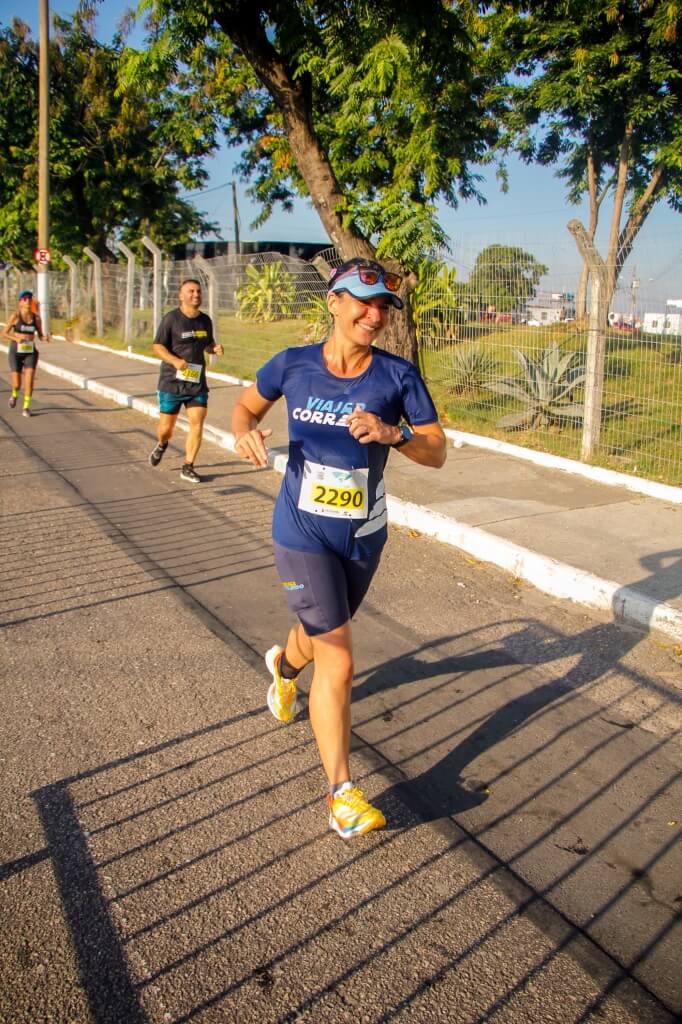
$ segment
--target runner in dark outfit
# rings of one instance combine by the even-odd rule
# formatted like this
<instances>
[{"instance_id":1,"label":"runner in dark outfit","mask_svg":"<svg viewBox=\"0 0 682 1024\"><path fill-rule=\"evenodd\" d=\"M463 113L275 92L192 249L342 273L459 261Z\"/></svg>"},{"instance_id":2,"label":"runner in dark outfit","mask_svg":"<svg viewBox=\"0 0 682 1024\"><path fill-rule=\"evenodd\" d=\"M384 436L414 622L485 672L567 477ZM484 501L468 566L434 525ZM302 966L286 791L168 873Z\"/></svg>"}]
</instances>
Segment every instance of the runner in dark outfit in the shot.
<instances>
[{"instance_id":1,"label":"runner in dark outfit","mask_svg":"<svg viewBox=\"0 0 682 1024\"><path fill-rule=\"evenodd\" d=\"M214 341L212 320L200 310L202 295L200 283L192 278L182 282L179 292L179 307L165 315L160 324L154 340L153 351L161 360L158 389L160 415L157 431L157 444L148 458L152 466L158 466L172 436L179 411L185 406L189 423L189 429L185 449L185 460L180 473L181 479L193 483L201 483L201 478L194 469L194 462L200 447L207 410L208 396L204 352L223 355L223 347Z\"/></svg>"},{"instance_id":2,"label":"runner in dark outfit","mask_svg":"<svg viewBox=\"0 0 682 1024\"><path fill-rule=\"evenodd\" d=\"M33 387L39 356L36 341L36 335L41 341L49 342L51 338L43 333L41 319L38 314L32 311L33 292L24 291L19 294L18 311L11 316L4 329L2 336L9 340L9 365L11 377L11 394L9 400L10 409L16 406L23 379L23 402L22 415L30 418Z\"/></svg>"},{"instance_id":3,"label":"runner in dark outfit","mask_svg":"<svg viewBox=\"0 0 682 1024\"><path fill-rule=\"evenodd\" d=\"M301 670L312 661L314 669L309 698L310 719L329 786L329 823L344 839L385 825L382 812L370 804L352 781L349 762L351 724L350 701L354 669L350 621L367 592L388 534L383 472L391 446L418 464L440 468L446 459L446 442L431 398L417 369L409 362L372 346L387 325L390 307L403 308L396 292L401 280L373 261L351 259L337 269L330 280L327 302L334 324L330 337L322 344L284 350L264 365L234 410L232 425L237 452L256 466L267 466L266 438L273 432L258 426L269 409L283 395L287 400L290 456L273 517L274 558L289 605L300 621L290 631L285 649L275 645L267 652L266 663L274 679L268 691L268 706L278 721L290 721L296 713L296 680Z\"/></svg>"}]
</instances>

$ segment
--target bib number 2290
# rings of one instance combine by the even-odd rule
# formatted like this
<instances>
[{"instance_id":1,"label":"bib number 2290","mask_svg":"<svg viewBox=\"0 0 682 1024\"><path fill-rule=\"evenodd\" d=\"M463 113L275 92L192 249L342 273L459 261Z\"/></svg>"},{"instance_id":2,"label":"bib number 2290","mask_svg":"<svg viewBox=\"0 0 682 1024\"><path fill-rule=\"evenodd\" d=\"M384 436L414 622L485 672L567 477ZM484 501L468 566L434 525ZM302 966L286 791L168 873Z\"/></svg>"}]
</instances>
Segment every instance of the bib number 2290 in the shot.
<instances>
[{"instance_id":1,"label":"bib number 2290","mask_svg":"<svg viewBox=\"0 0 682 1024\"><path fill-rule=\"evenodd\" d=\"M348 508L359 509L363 506L364 496L363 491L358 488L340 488L327 486L319 483L314 485L313 490L313 501L317 504L326 505L335 508Z\"/></svg>"},{"instance_id":2,"label":"bib number 2290","mask_svg":"<svg viewBox=\"0 0 682 1024\"><path fill-rule=\"evenodd\" d=\"M368 499L368 472L367 468L343 469L321 465L305 460L298 507L303 510L316 515L337 518L365 519L367 515Z\"/></svg>"}]
</instances>

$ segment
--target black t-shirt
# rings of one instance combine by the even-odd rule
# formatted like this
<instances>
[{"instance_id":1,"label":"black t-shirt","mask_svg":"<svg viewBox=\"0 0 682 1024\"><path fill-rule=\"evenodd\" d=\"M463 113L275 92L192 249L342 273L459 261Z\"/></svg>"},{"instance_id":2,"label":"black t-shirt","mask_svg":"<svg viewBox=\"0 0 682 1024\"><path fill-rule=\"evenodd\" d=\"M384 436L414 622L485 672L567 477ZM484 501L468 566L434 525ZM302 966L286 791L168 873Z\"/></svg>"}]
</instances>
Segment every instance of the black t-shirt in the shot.
<instances>
[{"instance_id":1,"label":"black t-shirt","mask_svg":"<svg viewBox=\"0 0 682 1024\"><path fill-rule=\"evenodd\" d=\"M37 333L37 326L35 314L31 313L31 318L29 322L24 321L20 314L17 318L17 320L12 327L12 331L21 334L26 341L30 341L34 340ZM10 346L16 346L17 342L12 339Z\"/></svg>"},{"instance_id":2,"label":"black t-shirt","mask_svg":"<svg viewBox=\"0 0 682 1024\"><path fill-rule=\"evenodd\" d=\"M176 368L162 361L158 383L158 390L177 395L196 395L208 391L205 368L204 353L206 348L212 348L214 344L212 321L205 313L200 313L195 317L186 317L179 308L166 314L161 321L154 340L154 344L163 345L176 357L184 359L189 365L185 380L178 378Z\"/></svg>"}]
</instances>

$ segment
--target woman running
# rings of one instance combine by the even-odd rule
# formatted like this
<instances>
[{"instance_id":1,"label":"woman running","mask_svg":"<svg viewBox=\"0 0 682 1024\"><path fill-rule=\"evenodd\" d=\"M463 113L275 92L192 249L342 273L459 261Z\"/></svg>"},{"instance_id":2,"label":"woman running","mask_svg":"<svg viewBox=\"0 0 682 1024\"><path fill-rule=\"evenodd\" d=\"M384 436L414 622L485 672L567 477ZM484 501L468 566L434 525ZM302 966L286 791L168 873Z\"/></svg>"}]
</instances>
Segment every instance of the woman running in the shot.
<instances>
[{"instance_id":1,"label":"woman running","mask_svg":"<svg viewBox=\"0 0 682 1024\"><path fill-rule=\"evenodd\" d=\"M383 473L391 447L420 465L441 468L446 458L446 441L432 400L418 371L410 362L373 346L387 326L391 308L403 308L397 292L402 279L371 260L351 259L335 270L328 285L327 305L334 322L331 334L323 343L284 350L265 364L234 410L232 424L237 452L257 467L267 466L266 439L273 431L258 426L272 405L284 395L288 408L289 451L287 467L273 515L274 558L289 606L300 621L290 629L285 648L275 645L266 653L266 664L273 677L266 701L276 719L287 723L296 715L297 676L308 663L315 663L309 697L310 720L329 785L329 825L345 839L384 826L383 812L370 804L352 780L349 761L351 730L351 689L354 672L351 621L369 588L387 538L387 512Z\"/></svg>"},{"instance_id":2,"label":"woman running","mask_svg":"<svg viewBox=\"0 0 682 1024\"><path fill-rule=\"evenodd\" d=\"M9 400L10 409L16 406L23 379L23 401L22 416L31 417L31 406L35 373L38 363L39 355L36 343L36 336L41 341L49 342L49 337L44 335L40 316L32 310L33 293L27 290L20 292L18 300L18 311L11 316L3 332L3 337L9 340L9 364L11 379L11 394Z\"/></svg>"}]
</instances>

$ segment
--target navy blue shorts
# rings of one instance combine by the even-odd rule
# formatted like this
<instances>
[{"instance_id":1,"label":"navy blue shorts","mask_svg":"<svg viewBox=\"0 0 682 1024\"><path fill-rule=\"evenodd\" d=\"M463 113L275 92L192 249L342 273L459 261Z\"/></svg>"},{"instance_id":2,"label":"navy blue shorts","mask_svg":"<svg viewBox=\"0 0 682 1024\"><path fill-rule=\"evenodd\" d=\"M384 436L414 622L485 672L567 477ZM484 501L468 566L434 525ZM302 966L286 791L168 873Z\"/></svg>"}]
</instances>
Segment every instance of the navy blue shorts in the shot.
<instances>
[{"instance_id":1,"label":"navy blue shorts","mask_svg":"<svg viewBox=\"0 0 682 1024\"><path fill-rule=\"evenodd\" d=\"M208 392L202 392L193 396L183 395L178 395L162 391L158 391L159 409L161 413L172 415L177 415L184 404L188 408L195 406L199 406L206 407L208 403Z\"/></svg>"},{"instance_id":2,"label":"navy blue shorts","mask_svg":"<svg viewBox=\"0 0 682 1024\"><path fill-rule=\"evenodd\" d=\"M351 619L359 607L367 592L380 561L381 551L370 559L354 560L343 558L333 552L317 553L303 552L283 547L275 542L274 547L275 564L290 608L298 617L308 636L318 636L339 627Z\"/></svg>"}]
</instances>

